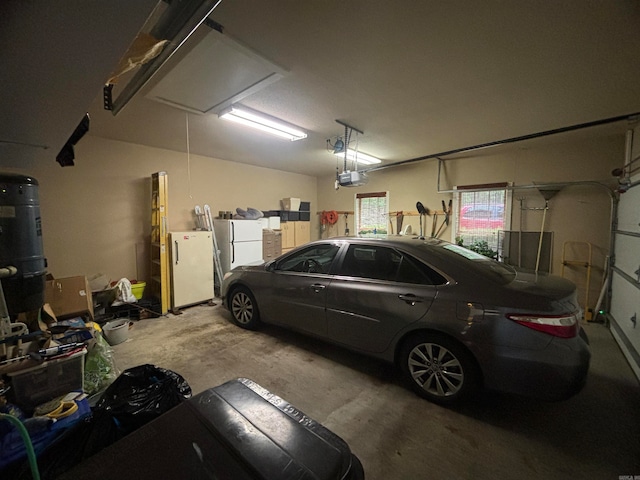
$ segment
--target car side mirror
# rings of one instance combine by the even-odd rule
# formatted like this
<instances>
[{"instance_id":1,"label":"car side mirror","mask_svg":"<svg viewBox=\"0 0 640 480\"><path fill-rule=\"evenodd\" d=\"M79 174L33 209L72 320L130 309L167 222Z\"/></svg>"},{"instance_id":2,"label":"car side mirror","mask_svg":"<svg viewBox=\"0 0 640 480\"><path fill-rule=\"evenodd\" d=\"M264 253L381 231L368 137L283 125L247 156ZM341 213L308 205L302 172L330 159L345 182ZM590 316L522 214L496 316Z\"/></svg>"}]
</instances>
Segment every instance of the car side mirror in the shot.
<instances>
[{"instance_id":1,"label":"car side mirror","mask_svg":"<svg viewBox=\"0 0 640 480\"><path fill-rule=\"evenodd\" d=\"M271 272L275 271L276 269L276 261L274 260L271 261L266 263L265 268L266 271Z\"/></svg>"}]
</instances>

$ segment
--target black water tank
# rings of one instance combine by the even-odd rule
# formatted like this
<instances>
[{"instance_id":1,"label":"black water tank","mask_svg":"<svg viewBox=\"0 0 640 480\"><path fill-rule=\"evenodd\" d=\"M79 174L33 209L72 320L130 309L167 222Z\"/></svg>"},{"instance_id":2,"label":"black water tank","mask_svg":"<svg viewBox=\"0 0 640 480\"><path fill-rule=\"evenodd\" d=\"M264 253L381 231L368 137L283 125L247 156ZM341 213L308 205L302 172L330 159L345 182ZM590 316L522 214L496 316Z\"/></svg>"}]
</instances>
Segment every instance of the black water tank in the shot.
<instances>
[{"instance_id":1,"label":"black water tank","mask_svg":"<svg viewBox=\"0 0 640 480\"><path fill-rule=\"evenodd\" d=\"M43 254L41 223L37 179L23 175L0 173L0 268L12 265L17 268L17 274L1 281L9 313L12 315L40 308L44 303L44 295L46 268L46 261Z\"/></svg>"}]
</instances>

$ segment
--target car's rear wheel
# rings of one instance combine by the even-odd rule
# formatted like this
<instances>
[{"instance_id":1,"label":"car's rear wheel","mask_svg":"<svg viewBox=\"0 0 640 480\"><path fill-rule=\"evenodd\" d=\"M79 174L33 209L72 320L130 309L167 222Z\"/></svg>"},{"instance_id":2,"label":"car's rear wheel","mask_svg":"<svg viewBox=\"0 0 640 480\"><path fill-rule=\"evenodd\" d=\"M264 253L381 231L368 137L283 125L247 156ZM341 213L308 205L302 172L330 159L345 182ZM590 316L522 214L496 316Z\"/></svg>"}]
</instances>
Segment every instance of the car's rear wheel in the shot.
<instances>
[{"instance_id":1,"label":"car's rear wheel","mask_svg":"<svg viewBox=\"0 0 640 480\"><path fill-rule=\"evenodd\" d=\"M442 404L451 404L456 402L477 390L480 380L479 370L474 360L468 351L461 345L445 336L437 334L423 334L410 337L404 343L400 352L400 366L406 382L417 394L435 403Z\"/></svg>"},{"instance_id":2,"label":"car's rear wheel","mask_svg":"<svg viewBox=\"0 0 640 480\"><path fill-rule=\"evenodd\" d=\"M260 317L258 307L254 297L250 291L244 287L237 287L231 294L229 305L234 322L237 325L243 328L253 330L257 328L260 323Z\"/></svg>"}]
</instances>

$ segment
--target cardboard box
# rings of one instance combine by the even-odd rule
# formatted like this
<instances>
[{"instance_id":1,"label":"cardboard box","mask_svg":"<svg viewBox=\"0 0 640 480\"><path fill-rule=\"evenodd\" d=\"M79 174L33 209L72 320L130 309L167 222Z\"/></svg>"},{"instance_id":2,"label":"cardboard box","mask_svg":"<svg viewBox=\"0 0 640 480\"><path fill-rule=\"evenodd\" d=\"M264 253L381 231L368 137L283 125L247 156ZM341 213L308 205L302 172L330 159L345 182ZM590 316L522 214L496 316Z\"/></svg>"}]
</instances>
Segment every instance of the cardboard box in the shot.
<instances>
[{"instance_id":1,"label":"cardboard box","mask_svg":"<svg viewBox=\"0 0 640 480\"><path fill-rule=\"evenodd\" d=\"M298 211L300 207L300 202L302 201L298 198L292 197L288 197L290 198L283 198L281 201L282 206L283 210L288 211Z\"/></svg>"},{"instance_id":2,"label":"cardboard box","mask_svg":"<svg viewBox=\"0 0 640 480\"><path fill-rule=\"evenodd\" d=\"M50 280L46 281L45 292L45 302L49 304L54 313L58 319L68 318L78 316L89 316L92 322L94 318L93 302L91 291L88 280L85 276L76 276Z\"/></svg>"}]
</instances>

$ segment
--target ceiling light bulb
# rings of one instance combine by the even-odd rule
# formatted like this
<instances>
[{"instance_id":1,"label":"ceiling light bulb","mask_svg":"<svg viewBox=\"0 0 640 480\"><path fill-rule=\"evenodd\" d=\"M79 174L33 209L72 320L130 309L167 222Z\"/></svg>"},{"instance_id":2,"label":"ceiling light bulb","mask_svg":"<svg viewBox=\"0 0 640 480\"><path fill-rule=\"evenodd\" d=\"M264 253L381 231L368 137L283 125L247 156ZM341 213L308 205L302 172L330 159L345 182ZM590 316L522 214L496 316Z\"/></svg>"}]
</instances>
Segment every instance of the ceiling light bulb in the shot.
<instances>
[{"instance_id":1,"label":"ceiling light bulb","mask_svg":"<svg viewBox=\"0 0 640 480\"><path fill-rule=\"evenodd\" d=\"M349 148L347 151L347 160L357 160L357 162L362 164L369 165L383 162L377 158L359 151L356 152L355 150ZM344 158L344 150L339 152L334 152L334 156L335 155L339 157Z\"/></svg>"},{"instance_id":2,"label":"ceiling light bulb","mask_svg":"<svg viewBox=\"0 0 640 480\"><path fill-rule=\"evenodd\" d=\"M240 105L234 105L219 113L219 118L232 121L238 123L293 141L306 138L308 134L300 129L275 118L248 108Z\"/></svg>"}]
</instances>

